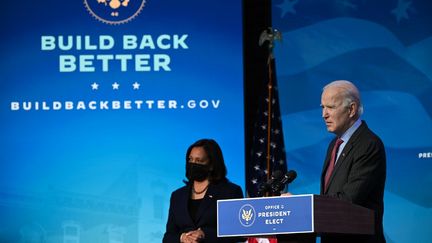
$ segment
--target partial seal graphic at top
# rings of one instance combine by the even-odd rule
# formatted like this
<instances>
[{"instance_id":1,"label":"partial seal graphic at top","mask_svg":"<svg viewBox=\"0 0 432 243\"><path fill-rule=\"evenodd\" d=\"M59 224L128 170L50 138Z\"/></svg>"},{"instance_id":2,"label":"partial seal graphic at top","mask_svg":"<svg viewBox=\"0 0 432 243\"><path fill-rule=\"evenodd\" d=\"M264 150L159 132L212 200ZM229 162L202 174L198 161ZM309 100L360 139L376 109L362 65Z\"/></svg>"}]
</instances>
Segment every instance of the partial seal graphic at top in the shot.
<instances>
[{"instance_id":1,"label":"partial seal graphic at top","mask_svg":"<svg viewBox=\"0 0 432 243\"><path fill-rule=\"evenodd\" d=\"M89 13L95 18L100 21L107 24L115 25L127 23L137 17L145 6L146 0L84 0L84 4Z\"/></svg>"}]
</instances>

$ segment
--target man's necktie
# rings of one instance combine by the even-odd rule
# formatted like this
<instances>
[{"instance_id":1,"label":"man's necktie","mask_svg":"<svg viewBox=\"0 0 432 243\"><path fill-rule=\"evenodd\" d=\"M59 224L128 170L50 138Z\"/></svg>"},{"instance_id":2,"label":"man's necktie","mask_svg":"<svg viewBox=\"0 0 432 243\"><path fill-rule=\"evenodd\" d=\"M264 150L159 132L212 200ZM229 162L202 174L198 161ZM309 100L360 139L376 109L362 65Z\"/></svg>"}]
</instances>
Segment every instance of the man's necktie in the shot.
<instances>
[{"instance_id":1,"label":"man's necktie","mask_svg":"<svg viewBox=\"0 0 432 243\"><path fill-rule=\"evenodd\" d=\"M329 163L325 176L324 192L325 190L326 192L329 181L329 180L333 172L336 160L336 158L337 152L340 146L343 142L343 140L339 138L338 138L335 143L335 144L331 153L331 157Z\"/></svg>"}]
</instances>

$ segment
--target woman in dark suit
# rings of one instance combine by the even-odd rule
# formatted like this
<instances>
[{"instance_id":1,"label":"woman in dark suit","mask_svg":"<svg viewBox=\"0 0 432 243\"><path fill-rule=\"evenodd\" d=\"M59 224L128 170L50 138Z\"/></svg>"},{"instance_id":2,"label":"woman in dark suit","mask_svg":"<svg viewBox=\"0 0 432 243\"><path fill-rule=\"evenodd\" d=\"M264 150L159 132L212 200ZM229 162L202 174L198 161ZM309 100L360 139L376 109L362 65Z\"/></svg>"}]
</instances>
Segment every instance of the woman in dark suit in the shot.
<instances>
[{"instance_id":1,"label":"woman in dark suit","mask_svg":"<svg viewBox=\"0 0 432 243\"><path fill-rule=\"evenodd\" d=\"M218 144L213 139L203 139L196 142L189 147L186 154L186 176L188 180L184 182L187 184L172 193L170 201L169 215L163 240L164 243L173 243L177 242L186 243L206 242L204 243L219 242L236 242L236 239L224 238L217 238L216 219L216 204L217 200L222 199L243 198L243 194L242 190L239 186L229 182L226 176L227 172L223 157L222 152Z\"/></svg>"}]
</instances>

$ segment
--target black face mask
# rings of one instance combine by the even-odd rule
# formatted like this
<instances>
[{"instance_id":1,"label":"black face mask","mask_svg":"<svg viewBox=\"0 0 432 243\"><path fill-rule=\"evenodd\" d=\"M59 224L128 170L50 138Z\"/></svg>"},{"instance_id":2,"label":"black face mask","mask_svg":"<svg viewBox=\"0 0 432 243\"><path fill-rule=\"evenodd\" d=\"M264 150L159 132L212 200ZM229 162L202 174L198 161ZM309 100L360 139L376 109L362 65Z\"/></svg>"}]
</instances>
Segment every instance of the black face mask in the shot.
<instances>
[{"instance_id":1,"label":"black face mask","mask_svg":"<svg viewBox=\"0 0 432 243\"><path fill-rule=\"evenodd\" d=\"M209 175L210 170L208 165L193 163L188 162L186 168L186 177L187 177L189 181L198 181L200 182L205 180Z\"/></svg>"}]
</instances>

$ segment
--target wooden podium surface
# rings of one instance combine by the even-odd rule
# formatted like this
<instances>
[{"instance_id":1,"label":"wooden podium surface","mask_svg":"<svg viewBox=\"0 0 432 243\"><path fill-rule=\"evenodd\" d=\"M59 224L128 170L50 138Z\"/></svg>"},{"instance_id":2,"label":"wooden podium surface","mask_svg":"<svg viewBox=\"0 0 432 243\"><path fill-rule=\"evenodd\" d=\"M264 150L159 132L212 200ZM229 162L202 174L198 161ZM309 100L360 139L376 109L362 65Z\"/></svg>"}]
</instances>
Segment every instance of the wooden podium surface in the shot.
<instances>
[{"instance_id":1,"label":"wooden podium surface","mask_svg":"<svg viewBox=\"0 0 432 243\"><path fill-rule=\"evenodd\" d=\"M326 233L358 234L374 234L374 211L342 200L316 195L314 195L314 217L315 231L317 234Z\"/></svg>"},{"instance_id":2,"label":"wooden podium surface","mask_svg":"<svg viewBox=\"0 0 432 243\"><path fill-rule=\"evenodd\" d=\"M309 243L316 242L316 237L322 234L352 234L369 235L374 234L374 213L372 210L341 200L318 195L314 195L314 233L298 234L292 234L278 235L277 238L279 243Z\"/></svg>"}]
</instances>

